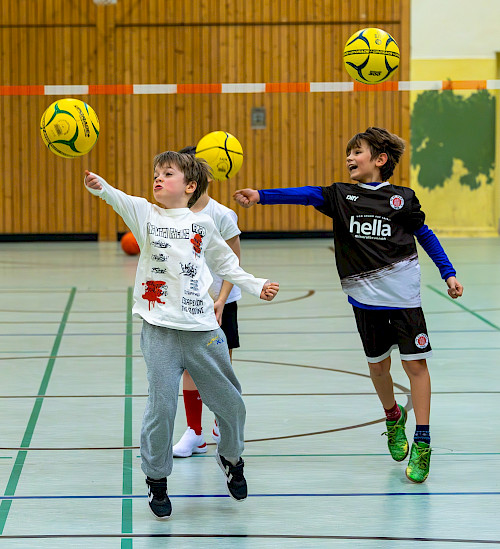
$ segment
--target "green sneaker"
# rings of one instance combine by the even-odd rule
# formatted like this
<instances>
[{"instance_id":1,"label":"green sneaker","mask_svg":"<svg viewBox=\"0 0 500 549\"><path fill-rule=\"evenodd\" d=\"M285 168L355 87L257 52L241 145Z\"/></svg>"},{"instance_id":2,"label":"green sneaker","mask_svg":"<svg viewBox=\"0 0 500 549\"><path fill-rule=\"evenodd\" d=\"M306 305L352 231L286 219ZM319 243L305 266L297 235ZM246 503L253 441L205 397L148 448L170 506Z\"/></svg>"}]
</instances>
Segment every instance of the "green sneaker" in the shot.
<instances>
[{"instance_id":1,"label":"green sneaker","mask_svg":"<svg viewBox=\"0 0 500 549\"><path fill-rule=\"evenodd\" d=\"M425 481L429 474L431 451L430 445L424 442L413 442L409 462L406 471L406 477L411 481L417 483L421 483Z\"/></svg>"},{"instance_id":2,"label":"green sneaker","mask_svg":"<svg viewBox=\"0 0 500 549\"><path fill-rule=\"evenodd\" d=\"M388 436L388 448L393 459L398 462L404 460L408 454L409 446L405 432L405 426L407 418L407 413L403 406L398 405L401 411L401 417L397 422L391 421L386 421L387 431L381 434Z\"/></svg>"}]
</instances>

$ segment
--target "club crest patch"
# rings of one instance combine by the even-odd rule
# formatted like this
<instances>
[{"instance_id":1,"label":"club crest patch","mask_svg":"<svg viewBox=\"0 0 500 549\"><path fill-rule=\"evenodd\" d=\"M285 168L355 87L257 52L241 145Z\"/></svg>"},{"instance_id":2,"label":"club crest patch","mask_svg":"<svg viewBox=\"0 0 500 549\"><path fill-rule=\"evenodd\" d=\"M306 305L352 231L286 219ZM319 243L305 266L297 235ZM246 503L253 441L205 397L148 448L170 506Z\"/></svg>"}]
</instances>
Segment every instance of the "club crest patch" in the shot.
<instances>
[{"instance_id":1,"label":"club crest patch","mask_svg":"<svg viewBox=\"0 0 500 549\"><path fill-rule=\"evenodd\" d=\"M390 199L390 204L393 209L397 210L401 209L404 205L404 200L402 196L398 195L393 195Z\"/></svg>"},{"instance_id":2,"label":"club crest patch","mask_svg":"<svg viewBox=\"0 0 500 549\"><path fill-rule=\"evenodd\" d=\"M416 336L415 340L415 344L419 349L423 349L427 347L429 343L429 339L426 333L421 333Z\"/></svg>"}]
</instances>

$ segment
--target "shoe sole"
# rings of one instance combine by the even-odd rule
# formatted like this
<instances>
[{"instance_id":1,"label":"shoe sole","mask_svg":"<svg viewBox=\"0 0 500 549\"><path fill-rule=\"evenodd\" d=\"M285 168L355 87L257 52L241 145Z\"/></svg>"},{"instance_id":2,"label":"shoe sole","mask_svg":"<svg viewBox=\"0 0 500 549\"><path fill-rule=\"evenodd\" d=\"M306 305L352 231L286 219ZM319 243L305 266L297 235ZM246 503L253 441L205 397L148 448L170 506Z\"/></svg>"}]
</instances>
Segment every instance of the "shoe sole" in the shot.
<instances>
[{"instance_id":1,"label":"shoe sole","mask_svg":"<svg viewBox=\"0 0 500 549\"><path fill-rule=\"evenodd\" d=\"M171 518L172 514L163 517L156 515L148 504L148 508L150 512L156 520L163 521L169 520Z\"/></svg>"},{"instance_id":2,"label":"shoe sole","mask_svg":"<svg viewBox=\"0 0 500 549\"><path fill-rule=\"evenodd\" d=\"M420 484L424 482L428 478L428 474L423 480L415 480L410 477L409 476L406 470L405 471L405 475L407 479L413 483Z\"/></svg>"},{"instance_id":3,"label":"shoe sole","mask_svg":"<svg viewBox=\"0 0 500 549\"><path fill-rule=\"evenodd\" d=\"M398 459L394 458L391 453L391 455L392 459L397 462L401 462L405 460L409 453L409 444L407 450L405 454L402 458Z\"/></svg>"},{"instance_id":4,"label":"shoe sole","mask_svg":"<svg viewBox=\"0 0 500 549\"><path fill-rule=\"evenodd\" d=\"M173 453L173 457L176 458L185 458L190 457L194 454L202 454L207 452L207 448L206 447L202 449L197 449L193 450L190 454Z\"/></svg>"},{"instance_id":5,"label":"shoe sole","mask_svg":"<svg viewBox=\"0 0 500 549\"><path fill-rule=\"evenodd\" d=\"M224 466L220 460L218 452L216 452L215 455L216 460L223 473L225 481L226 490L228 494L231 498L232 499L237 502L240 503L244 502L247 498L247 497L240 499L235 498L230 491L229 488L227 481L227 477L225 471Z\"/></svg>"}]
</instances>

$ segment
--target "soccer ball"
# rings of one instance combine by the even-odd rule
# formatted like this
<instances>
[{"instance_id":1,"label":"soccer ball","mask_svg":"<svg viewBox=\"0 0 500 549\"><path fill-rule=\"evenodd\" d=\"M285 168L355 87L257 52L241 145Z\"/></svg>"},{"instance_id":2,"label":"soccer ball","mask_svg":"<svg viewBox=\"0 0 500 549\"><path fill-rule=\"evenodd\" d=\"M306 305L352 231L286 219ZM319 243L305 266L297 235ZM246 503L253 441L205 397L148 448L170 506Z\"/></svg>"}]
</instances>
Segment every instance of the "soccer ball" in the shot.
<instances>
[{"instance_id":1,"label":"soccer ball","mask_svg":"<svg viewBox=\"0 0 500 549\"><path fill-rule=\"evenodd\" d=\"M46 109L41 118L40 127L42 139L51 152L65 158L74 158L89 153L97 141L100 128L97 116L93 109L83 101L71 98L58 99Z\"/></svg>"},{"instance_id":2,"label":"soccer ball","mask_svg":"<svg viewBox=\"0 0 500 549\"><path fill-rule=\"evenodd\" d=\"M377 84L386 81L398 69L400 56L398 45L392 36L385 31L377 28L366 28L358 31L349 38L346 43L343 54L345 67L349 75L355 80L365 84Z\"/></svg>"},{"instance_id":3,"label":"soccer ball","mask_svg":"<svg viewBox=\"0 0 500 549\"><path fill-rule=\"evenodd\" d=\"M206 160L212 171L213 179L219 181L223 181L228 179L235 175L241 168L243 161L243 152L242 147L236 137L224 131L214 131L201 138L196 147L196 151L195 156Z\"/></svg>"}]
</instances>

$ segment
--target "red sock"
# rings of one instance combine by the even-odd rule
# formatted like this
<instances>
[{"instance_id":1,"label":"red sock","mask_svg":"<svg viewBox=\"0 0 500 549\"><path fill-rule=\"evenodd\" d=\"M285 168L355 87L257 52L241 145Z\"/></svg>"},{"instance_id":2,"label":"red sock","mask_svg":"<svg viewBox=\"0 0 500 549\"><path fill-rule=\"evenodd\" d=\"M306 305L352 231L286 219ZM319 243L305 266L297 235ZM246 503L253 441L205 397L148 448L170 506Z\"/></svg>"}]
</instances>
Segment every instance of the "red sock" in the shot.
<instances>
[{"instance_id":1,"label":"red sock","mask_svg":"<svg viewBox=\"0 0 500 549\"><path fill-rule=\"evenodd\" d=\"M187 423L190 428L194 430L197 435L200 435L202 431L201 418L202 420L202 401L199 392L196 390L183 390L184 403L185 407Z\"/></svg>"},{"instance_id":2,"label":"red sock","mask_svg":"<svg viewBox=\"0 0 500 549\"><path fill-rule=\"evenodd\" d=\"M386 420L389 421L397 421L400 419L401 415L401 411L396 402L393 407L390 409L384 409L386 416Z\"/></svg>"}]
</instances>

